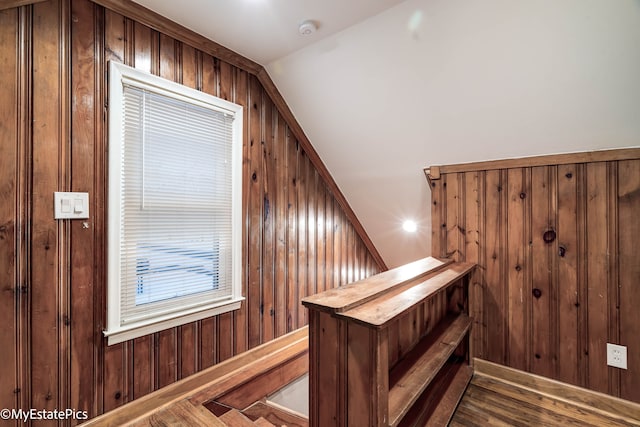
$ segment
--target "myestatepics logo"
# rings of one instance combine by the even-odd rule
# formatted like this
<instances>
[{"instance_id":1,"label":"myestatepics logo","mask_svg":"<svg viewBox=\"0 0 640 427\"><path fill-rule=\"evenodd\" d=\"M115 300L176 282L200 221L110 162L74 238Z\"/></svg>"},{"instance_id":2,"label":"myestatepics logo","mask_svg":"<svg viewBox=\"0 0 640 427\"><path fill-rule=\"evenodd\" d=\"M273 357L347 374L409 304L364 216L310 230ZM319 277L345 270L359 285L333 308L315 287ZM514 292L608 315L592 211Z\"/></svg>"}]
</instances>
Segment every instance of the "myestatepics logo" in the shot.
<instances>
[{"instance_id":1,"label":"myestatepics logo","mask_svg":"<svg viewBox=\"0 0 640 427\"><path fill-rule=\"evenodd\" d=\"M22 409L10 409L6 408L1 410L0 411L0 418L3 420L20 420L26 423L31 420L66 420L70 419L79 420L88 420L88 412L68 408L63 410L53 409L55 410L35 409L24 410Z\"/></svg>"}]
</instances>

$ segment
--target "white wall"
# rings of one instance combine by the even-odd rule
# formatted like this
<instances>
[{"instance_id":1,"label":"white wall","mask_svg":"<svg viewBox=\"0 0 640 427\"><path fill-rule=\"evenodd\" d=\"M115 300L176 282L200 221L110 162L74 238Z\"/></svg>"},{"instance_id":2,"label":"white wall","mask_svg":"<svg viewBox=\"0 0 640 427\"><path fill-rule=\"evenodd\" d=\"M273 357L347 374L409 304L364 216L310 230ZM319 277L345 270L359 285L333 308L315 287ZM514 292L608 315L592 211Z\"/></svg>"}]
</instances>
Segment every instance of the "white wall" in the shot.
<instances>
[{"instance_id":1,"label":"white wall","mask_svg":"<svg viewBox=\"0 0 640 427\"><path fill-rule=\"evenodd\" d=\"M268 65L268 71L389 266L398 265L430 254L430 196L422 170L424 166L640 145L640 0L409 0L366 21ZM409 236L400 231L402 218L413 216L421 222L418 234Z\"/></svg>"}]
</instances>

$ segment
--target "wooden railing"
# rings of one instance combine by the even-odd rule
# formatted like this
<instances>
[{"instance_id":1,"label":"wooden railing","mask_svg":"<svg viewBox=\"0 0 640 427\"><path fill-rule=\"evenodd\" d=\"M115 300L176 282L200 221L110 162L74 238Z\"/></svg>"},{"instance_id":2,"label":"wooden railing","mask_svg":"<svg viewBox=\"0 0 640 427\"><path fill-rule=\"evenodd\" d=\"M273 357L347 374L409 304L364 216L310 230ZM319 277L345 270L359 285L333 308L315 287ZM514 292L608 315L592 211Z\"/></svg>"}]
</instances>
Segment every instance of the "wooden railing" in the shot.
<instances>
[{"instance_id":1,"label":"wooden railing","mask_svg":"<svg viewBox=\"0 0 640 427\"><path fill-rule=\"evenodd\" d=\"M167 425L194 426L215 426L238 425L231 418L239 415L232 411L225 417L220 417L220 422L210 409L216 402L229 407L242 409L272 393L307 372L308 362L307 327L299 329L169 385L86 422L83 426L97 427L120 426L141 427Z\"/></svg>"},{"instance_id":2,"label":"wooden railing","mask_svg":"<svg viewBox=\"0 0 640 427\"><path fill-rule=\"evenodd\" d=\"M310 426L344 425L389 426L422 424L446 425L471 377L468 354L468 339L471 320L468 316L468 281L475 264L453 262L429 257L349 285L302 299L309 312L310 404Z\"/></svg>"}]
</instances>

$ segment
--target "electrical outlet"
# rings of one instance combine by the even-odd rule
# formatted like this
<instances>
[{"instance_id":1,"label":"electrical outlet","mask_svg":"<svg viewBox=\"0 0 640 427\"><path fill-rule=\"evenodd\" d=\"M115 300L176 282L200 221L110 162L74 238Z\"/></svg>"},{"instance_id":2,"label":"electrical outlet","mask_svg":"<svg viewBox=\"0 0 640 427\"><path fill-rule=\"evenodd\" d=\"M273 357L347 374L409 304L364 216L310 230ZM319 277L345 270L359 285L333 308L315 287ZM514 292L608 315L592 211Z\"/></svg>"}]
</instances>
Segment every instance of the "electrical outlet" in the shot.
<instances>
[{"instance_id":1,"label":"electrical outlet","mask_svg":"<svg viewBox=\"0 0 640 427\"><path fill-rule=\"evenodd\" d=\"M607 343L607 365L627 370L627 347L615 344Z\"/></svg>"}]
</instances>

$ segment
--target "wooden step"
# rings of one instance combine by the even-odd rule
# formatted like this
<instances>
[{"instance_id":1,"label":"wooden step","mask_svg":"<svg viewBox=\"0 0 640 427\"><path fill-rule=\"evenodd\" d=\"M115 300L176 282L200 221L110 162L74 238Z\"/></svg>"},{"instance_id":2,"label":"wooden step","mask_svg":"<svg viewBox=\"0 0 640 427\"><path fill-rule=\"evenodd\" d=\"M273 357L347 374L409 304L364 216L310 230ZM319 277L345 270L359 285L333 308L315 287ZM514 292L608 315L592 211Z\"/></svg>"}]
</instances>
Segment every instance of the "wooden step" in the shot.
<instances>
[{"instance_id":1,"label":"wooden step","mask_svg":"<svg viewBox=\"0 0 640 427\"><path fill-rule=\"evenodd\" d=\"M471 326L471 320L465 313L460 315L447 317L426 337L419 342L389 373L389 425L394 427L398 424L429 385L461 342Z\"/></svg>"},{"instance_id":2,"label":"wooden step","mask_svg":"<svg viewBox=\"0 0 640 427\"><path fill-rule=\"evenodd\" d=\"M262 417L261 417L254 421L254 425L261 427L274 427L274 424L271 423L264 418Z\"/></svg>"},{"instance_id":3,"label":"wooden step","mask_svg":"<svg viewBox=\"0 0 640 427\"><path fill-rule=\"evenodd\" d=\"M285 425L288 427L308 427L309 423L307 419L283 409L261 401L262 402L257 402L242 412L250 419L257 419L261 417L273 424L277 426Z\"/></svg>"},{"instance_id":4,"label":"wooden step","mask_svg":"<svg viewBox=\"0 0 640 427\"><path fill-rule=\"evenodd\" d=\"M226 427L224 423L212 413L200 405L194 405L186 400L182 400L171 405L153 414L147 418L134 423L126 423L126 425L132 425L137 427L142 426L172 426L176 425L187 426L199 426Z\"/></svg>"},{"instance_id":5,"label":"wooden step","mask_svg":"<svg viewBox=\"0 0 640 427\"><path fill-rule=\"evenodd\" d=\"M252 421L236 409L232 409L221 416L220 420L224 422L227 427L254 427L255 425Z\"/></svg>"}]
</instances>

